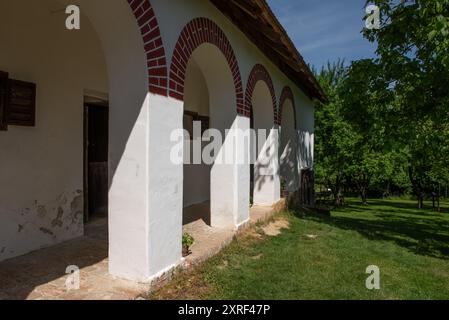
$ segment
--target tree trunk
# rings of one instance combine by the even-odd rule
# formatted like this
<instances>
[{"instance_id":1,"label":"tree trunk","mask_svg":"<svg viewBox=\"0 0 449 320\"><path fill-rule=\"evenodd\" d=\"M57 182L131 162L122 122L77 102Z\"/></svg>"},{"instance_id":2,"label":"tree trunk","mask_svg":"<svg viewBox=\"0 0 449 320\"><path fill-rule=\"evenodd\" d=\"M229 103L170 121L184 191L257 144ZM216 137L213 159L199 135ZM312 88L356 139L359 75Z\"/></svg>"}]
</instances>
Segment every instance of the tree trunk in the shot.
<instances>
[{"instance_id":1,"label":"tree trunk","mask_svg":"<svg viewBox=\"0 0 449 320\"><path fill-rule=\"evenodd\" d=\"M360 194L362 201L363 205L367 205L368 204L367 200L369 184L370 184L370 178L368 174L362 173L357 180L356 185L357 183L358 190Z\"/></svg>"},{"instance_id":2,"label":"tree trunk","mask_svg":"<svg viewBox=\"0 0 449 320\"><path fill-rule=\"evenodd\" d=\"M343 197L342 196L340 191L337 192L333 194L334 196L334 202L335 206L340 207L344 205Z\"/></svg>"},{"instance_id":3,"label":"tree trunk","mask_svg":"<svg viewBox=\"0 0 449 320\"><path fill-rule=\"evenodd\" d=\"M332 191L334 198L334 202L335 206L339 207L343 205L343 203L341 195L341 178L338 176L337 176L335 184L333 188L332 187Z\"/></svg>"},{"instance_id":4,"label":"tree trunk","mask_svg":"<svg viewBox=\"0 0 449 320\"><path fill-rule=\"evenodd\" d=\"M420 209L420 210L424 208L424 197L422 192L420 192L417 194L418 200L418 209Z\"/></svg>"},{"instance_id":5,"label":"tree trunk","mask_svg":"<svg viewBox=\"0 0 449 320\"><path fill-rule=\"evenodd\" d=\"M390 197L390 193L391 185L389 180L386 184L383 196L384 198L388 198Z\"/></svg>"},{"instance_id":6,"label":"tree trunk","mask_svg":"<svg viewBox=\"0 0 449 320\"><path fill-rule=\"evenodd\" d=\"M368 204L367 201L367 190L364 188L362 188L362 190L360 192L361 197L363 205L367 205Z\"/></svg>"},{"instance_id":7,"label":"tree trunk","mask_svg":"<svg viewBox=\"0 0 449 320\"><path fill-rule=\"evenodd\" d=\"M409 167L409 178L412 185L412 187L413 191L417 198L418 205L418 209L423 209L424 205L424 196L422 190L421 185L418 180L419 179L415 177L414 172L414 171L411 165Z\"/></svg>"}]
</instances>

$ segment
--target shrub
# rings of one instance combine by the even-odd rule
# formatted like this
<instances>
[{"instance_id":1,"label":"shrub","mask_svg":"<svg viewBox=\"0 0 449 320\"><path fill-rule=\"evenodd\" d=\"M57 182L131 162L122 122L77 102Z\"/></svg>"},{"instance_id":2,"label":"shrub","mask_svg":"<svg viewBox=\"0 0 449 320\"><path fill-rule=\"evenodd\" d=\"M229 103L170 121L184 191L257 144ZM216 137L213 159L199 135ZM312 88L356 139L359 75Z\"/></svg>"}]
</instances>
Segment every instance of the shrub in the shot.
<instances>
[{"instance_id":1,"label":"shrub","mask_svg":"<svg viewBox=\"0 0 449 320\"><path fill-rule=\"evenodd\" d=\"M182 237L182 244L184 248L188 249L192 246L194 242L194 238L189 234L188 233L184 233Z\"/></svg>"}]
</instances>

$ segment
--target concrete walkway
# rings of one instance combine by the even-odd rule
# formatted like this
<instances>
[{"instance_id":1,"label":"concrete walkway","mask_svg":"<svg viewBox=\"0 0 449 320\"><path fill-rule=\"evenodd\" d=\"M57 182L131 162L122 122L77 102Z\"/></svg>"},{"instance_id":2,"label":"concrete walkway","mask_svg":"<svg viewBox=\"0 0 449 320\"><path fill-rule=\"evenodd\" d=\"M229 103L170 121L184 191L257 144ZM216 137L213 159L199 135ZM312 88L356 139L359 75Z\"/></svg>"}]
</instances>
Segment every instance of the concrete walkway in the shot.
<instances>
[{"instance_id":1,"label":"concrete walkway","mask_svg":"<svg viewBox=\"0 0 449 320\"><path fill-rule=\"evenodd\" d=\"M45 249L39 250L29 254L0 263L0 299L5 300L109 300L126 300L133 299L145 289L132 282L114 278L108 274L108 261L107 220L103 219L89 224L86 228L84 237ZM71 264L80 268L80 290L67 291L66 281L68 277L66 270Z\"/></svg>"},{"instance_id":2,"label":"concrete walkway","mask_svg":"<svg viewBox=\"0 0 449 320\"><path fill-rule=\"evenodd\" d=\"M107 219L101 219L89 224L86 228L84 237L49 248L40 250L29 254L0 263L0 300L111 300L130 300L149 290L148 285L139 284L113 277L108 274L108 252ZM184 225L184 231L190 233L195 239L195 243L192 249L192 254L185 259L185 266L188 267L200 263L217 253L232 241L237 231L232 230L212 228L206 224L205 220L201 218ZM80 290L67 291L66 283L68 276L66 272L67 266L78 266L80 270ZM268 217L274 210L270 207L252 207L251 212L251 223L255 223ZM204 206L199 210L205 210Z\"/></svg>"}]
</instances>

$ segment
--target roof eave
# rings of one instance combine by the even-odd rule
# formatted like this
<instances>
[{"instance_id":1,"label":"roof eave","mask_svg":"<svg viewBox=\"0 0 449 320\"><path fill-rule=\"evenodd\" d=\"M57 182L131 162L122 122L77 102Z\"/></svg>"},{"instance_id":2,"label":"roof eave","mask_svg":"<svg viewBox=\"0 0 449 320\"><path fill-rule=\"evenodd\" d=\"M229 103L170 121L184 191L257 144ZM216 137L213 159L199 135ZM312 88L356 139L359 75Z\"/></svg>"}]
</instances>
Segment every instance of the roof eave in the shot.
<instances>
[{"instance_id":1,"label":"roof eave","mask_svg":"<svg viewBox=\"0 0 449 320\"><path fill-rule=\"evenodd\" d=\"M226 16L284 73L311 99L316 99L323 103L327 103L327 97L313 74L301 55L265 0L230 0L226 1L216 0L209 0Z\"/></svg>"}]
</instances>

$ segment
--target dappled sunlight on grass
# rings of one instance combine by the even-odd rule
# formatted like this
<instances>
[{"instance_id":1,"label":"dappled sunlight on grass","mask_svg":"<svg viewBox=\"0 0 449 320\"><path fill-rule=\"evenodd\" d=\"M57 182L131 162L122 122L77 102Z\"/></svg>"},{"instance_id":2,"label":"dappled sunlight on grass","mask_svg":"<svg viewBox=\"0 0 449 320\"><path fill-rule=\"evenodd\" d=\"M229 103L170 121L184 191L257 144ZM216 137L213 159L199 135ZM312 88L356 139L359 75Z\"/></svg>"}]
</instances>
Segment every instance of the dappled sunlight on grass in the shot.
<instances>
[{"instance_id":1,"label":"dappled sunlight on grass","mask_svg":"<svg viewBox=\"0 0 449 320\"><path fill-rule=\"evenodd\" d=\"M334 211L331 219L320 219L321 222L328 223L342 229L354 230L371 240L376 240L393 241L397 244L415 253L449 260L449 213L440 213L430 210L418 210L413 202L409 201L396 201L377 200L369 202L369 206L357 205L356 201L351 202L348 207L340 209ZM444 209L447 209L447 204L443 203Z\"/></svg>"},{"instance_id":2,"label":"dappled sunlight on grass","mask_svg":"<svg viewBox=\"0 0 449 320\"><path fill-rule=\"evenodd\" d=\"M238 238L220 254L194 270L178 276L174 282L151 297L162 299L166 298L177 299L187 298L210 299L449 299L449 213L436 213L431 210L418 211L412 201L393 201L375 200L365 207L355 200L349 200L347 207L334 210L331 217L310 216L301 218L289 213L282 214L276 219L287 219L290 225L277 236L267 236L263 231L263 226L257 226ZM366 268L371 265L379 266L381 273L381 290L371 291L365 288ZM448 212L449 205L445 202L444 209Z\"/></svg>"}]
</instances>

